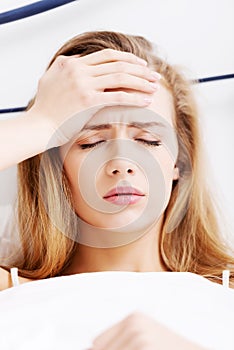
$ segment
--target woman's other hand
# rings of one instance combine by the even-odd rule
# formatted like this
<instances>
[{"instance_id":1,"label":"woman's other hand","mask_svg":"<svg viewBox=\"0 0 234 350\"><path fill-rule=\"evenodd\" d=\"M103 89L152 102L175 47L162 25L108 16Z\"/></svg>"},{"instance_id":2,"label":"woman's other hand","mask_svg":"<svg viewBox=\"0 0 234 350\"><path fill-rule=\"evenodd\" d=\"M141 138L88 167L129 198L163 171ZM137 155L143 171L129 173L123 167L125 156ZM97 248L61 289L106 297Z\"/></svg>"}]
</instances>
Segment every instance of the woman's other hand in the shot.
<instances>
[{"instance_id":1,"label":"woman's other hand","mask_svg":"<svg viewBox=\"0 0 234 350\"><path fill-rule=\"evenodd\" d=\"M148 316L138 312L136 312L131 314L120 322L104 332L94 340L92 350L157 350L197 350L205 350L205 349L191 342L167 328Z\"/></svg>"}]
</instances>

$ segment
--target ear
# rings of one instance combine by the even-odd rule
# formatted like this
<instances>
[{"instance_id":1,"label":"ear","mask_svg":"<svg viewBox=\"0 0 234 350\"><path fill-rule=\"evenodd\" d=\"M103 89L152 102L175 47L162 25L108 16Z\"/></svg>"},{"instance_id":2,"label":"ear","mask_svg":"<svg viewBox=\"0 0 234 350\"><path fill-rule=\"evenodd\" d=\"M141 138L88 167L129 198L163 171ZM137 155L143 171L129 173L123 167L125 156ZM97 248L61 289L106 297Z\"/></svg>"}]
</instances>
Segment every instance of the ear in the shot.
<instances>
[{"instance_id":1,"label":"ear","mask_svg":"<svg viewBox=\"0 0 234 350\"><path fill-rule=\"evenodd\" d=\"M178 180L179 176L179 168L175 165L175 166L173 170L173 180Z\"/></svg>"}]
</instances>

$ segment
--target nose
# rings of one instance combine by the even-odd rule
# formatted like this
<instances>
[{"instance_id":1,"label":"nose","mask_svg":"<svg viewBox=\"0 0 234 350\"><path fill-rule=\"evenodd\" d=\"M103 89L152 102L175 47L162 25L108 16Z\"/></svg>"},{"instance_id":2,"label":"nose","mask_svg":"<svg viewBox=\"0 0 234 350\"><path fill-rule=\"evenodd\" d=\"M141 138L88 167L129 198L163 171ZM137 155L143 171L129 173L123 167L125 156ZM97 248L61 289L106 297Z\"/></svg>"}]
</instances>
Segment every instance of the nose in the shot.
<instances>
[{"instance_id":1,"label":"nose","mask_svg":"<svg viewBox=\"0 0 234 350\"><path fill-rule=\"evenodd\" d=\"M111 159L106 166L106 171L109 176L124 176L129 174L131 175L135 175L136 171L136 167L135 166L132 162L124 160L118 159Z\"/></svg>"}]
</instances>

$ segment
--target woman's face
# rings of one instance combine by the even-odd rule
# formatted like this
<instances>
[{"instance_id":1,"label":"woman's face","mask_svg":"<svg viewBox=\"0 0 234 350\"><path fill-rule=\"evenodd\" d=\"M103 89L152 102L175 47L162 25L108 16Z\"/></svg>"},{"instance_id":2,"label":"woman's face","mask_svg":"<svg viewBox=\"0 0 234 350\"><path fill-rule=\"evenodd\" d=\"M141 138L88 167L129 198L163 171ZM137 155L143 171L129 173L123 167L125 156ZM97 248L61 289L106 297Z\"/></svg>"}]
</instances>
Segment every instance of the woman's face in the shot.
<instances>
[{"instance_id":1,"label":"woman's face","mask_svg":"<svg viewBox=\"0 0 234 350\"><path fill-rule=\"evenodd\" d=\"M149 194L153 191L158 199L160 208L160 215L164 212L170 198L173 180L178 179L178 170L175 166L176 156L176 146L170 138L174 131L173 122L175 115L172 96L166 88L161 85L159 90L154 94L152 103L146 108L125 107L123 106L105 107L93 116L82 131L77 134L76 140L60 147L60 154L63 160L64 169L70 184L75 210L80 218L93 226L107 229L121 227L135 221L142 215L149 199ZM116 210L101 210L96 203L103 204L103 208L116 208ZM163 178L163 186L157 187L157 181L159 177ZM149 181L149 177L155 179L155 182ZM88 197L84 194L90 189ZM157 195L160 191L161 196ZM99 202L95 201L98 197ZM140 123L149 123L144 125ZM114 191L108 194L110 190Z\"/></svg>"}]
</instances>

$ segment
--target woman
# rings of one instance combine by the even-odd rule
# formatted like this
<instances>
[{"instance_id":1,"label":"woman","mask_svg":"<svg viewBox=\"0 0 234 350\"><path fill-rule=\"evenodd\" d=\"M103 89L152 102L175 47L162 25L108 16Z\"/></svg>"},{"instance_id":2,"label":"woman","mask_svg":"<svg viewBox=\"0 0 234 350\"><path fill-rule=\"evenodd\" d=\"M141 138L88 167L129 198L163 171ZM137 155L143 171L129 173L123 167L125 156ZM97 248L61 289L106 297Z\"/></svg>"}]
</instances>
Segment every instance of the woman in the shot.
<instances>
[{"instance_id":1,"label":"woman","mask_svg":"<svg viewBox=\"0 0 234 350\"><path fill-rule=\"evenodd\" d=\"M5 158L1 155L2 168L18 163L19 194L18 199L18 220L23 254L10 264L18 268L21 282L77 273L111 270L130 271L163 271L192 272L220 284L223 270L229 269L232 283L234 276L234 259L228 252L228 248L223 241L212 198L204 176L198 120L198 115L189 84L176 69L157 56L148 41L141 37L103 31L85 33L70 40L55 55L40 82L35 99L29 103L27 112L17 119L2 122L0 140L10 152ZM170 333L171 339L180 342L180 348L192 349L199 348ZM103 344L118 334L120 325L102 336ZM9 287L7 271L1 269L3 289ZM161 188L159 206L156 200L157 196L153 181L160 178L157 189ZM94 182L87 182L87 170L93 161L95 165L89 175ZM97 198L88 192L89 184L95 186ZM125 160L123 150L133 147ZM12 146L8 139L10 134L16 141ZM149 323L155 331L156 325L151 319ZM157 123L156 130L149 124L153 121ZM136 163L130 156L137 154ZM119 213L119 208L124 206L124 210ZM151 346L156 343L152 337ZM92 179L93 169L96 177ZM19 148L23 141L23 148Z\"/></svg>"}]
</instances>

